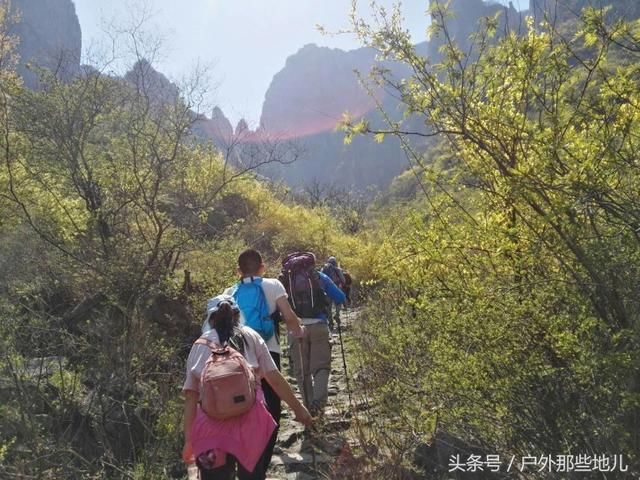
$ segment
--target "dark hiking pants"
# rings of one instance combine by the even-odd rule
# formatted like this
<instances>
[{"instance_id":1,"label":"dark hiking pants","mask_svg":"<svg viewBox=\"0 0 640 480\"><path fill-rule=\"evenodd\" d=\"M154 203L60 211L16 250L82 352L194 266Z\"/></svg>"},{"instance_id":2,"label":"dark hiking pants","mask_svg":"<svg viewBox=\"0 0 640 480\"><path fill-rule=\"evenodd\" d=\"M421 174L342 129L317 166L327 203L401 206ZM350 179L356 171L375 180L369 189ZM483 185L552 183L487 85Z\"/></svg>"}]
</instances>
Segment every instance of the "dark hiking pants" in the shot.
<instances>
[{"instance_id":1,"label":"dark hiking pants","mask_svg":"<svg viewBox=\"0 0 640 480\"><path fill-rule=\"evenodd\" d=\"M282 407L280 398L271 387L266 380L262 379L262 387L265 399L267 409L274 419L277 425L267 445L265 453L267 462L265 467L269 466L276 442L280 424ZM281 370L281 365L280 354L272 352L270 353L279 371Z\"/></svg>"}]
</instances>

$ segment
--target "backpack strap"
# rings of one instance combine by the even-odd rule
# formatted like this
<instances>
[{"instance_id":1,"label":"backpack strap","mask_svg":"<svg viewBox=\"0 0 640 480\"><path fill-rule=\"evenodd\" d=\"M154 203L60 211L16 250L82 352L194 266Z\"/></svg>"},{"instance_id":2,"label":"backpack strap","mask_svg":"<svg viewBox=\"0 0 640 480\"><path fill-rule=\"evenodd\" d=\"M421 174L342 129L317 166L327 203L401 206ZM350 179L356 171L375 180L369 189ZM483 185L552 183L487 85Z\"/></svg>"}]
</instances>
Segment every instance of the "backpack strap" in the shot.
<instances>
[{"instance_id":1,"label":"backpack strap","mask_svg":"<svg viewBox=\"0 0 640 480\"><path fill-rule=\"evenodd\" d=\"M294 310L296 309L295 295L294 294L292 286L292 281L291 270L287 270L287 288L290 302Z\"/></svg>"},{"instance_id":2,"label":"backpack strap","mask_svg":"<svg viewBox=\"0 0 640 480\"><path fill-rule=\"evenodd\" d=\"M228 346L232 347L244 356L246 344L246 340L241 331L239 333L231 337L228 341L221 344L218 342L214 342L205 338L201 337L196 340L193 344L205 345L209 347L213 352L217 351L222 350Z\"/></svg>"},{"instance_id":3,"label":"backpack strap","mask_svg":"<svg viewBox=\"0 0 640 480\"><path fill-rule=\"evenodd\" d=\"M242 332L240 330L238 333L230 338L227 343L229 345L239 352L241 355L245 356L245 352L246 340Z\"/></svg>"}]
</instances>

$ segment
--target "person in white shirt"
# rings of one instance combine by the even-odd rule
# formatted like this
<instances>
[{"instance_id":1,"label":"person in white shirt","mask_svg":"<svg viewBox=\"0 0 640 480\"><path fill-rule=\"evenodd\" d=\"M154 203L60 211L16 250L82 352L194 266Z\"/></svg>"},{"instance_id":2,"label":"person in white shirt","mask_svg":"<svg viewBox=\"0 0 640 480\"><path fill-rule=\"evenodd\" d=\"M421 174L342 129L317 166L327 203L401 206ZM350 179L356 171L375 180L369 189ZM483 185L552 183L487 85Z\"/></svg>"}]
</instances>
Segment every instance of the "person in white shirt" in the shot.
<instances>
[{"instance_id":1,"label":"person in white shirt","mask_svg":"<svg viewBox=\"0 0 640 480\"><path fill-rule=\"evenodd\" d=\"M274 278L262 278L266 271L262 256L256 249L247 249L238 256L238 274L241 282L257 282L261 285L268 307L268 312L276 323L275 334L264 341L277 368L281 370L281 357L282 351L280 346L277 325L279 317L283 319L288 330L294 338L302 338L304 334L304 328L301 321L292 309L288 301L286 290L280 281ZM263 380L262 385L268 410L272 415L278 426L274 432L267 448L268 454L268 461L270 461L277 438L281 415L281 403L280 398L267 382ZM232 295L236 287L226 289L225 294ZM239 301L239 306L242 311L243 306Z\"/></svg>"}]
</instances>

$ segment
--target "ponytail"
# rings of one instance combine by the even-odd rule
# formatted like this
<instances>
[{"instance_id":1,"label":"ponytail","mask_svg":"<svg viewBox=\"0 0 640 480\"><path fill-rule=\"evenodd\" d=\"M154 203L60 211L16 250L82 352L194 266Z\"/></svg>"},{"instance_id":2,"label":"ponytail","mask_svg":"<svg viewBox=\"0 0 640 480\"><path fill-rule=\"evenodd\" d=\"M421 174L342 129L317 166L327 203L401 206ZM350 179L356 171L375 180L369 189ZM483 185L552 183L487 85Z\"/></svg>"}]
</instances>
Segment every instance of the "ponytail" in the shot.
<instances>
[{"instance_id":1,"label":"ponytail","mask_svg":"<svg viewBox=\"0 0 640 480\"><path fill-rule=\"evenodd\" d=\"M217 311L213 313L209 320L211 325L216 330L221 344L226 342L237 333L239 333L240 314L238 310L233 308L228 302L224 301L220 303Z\"/></svg>"}]
</instances>

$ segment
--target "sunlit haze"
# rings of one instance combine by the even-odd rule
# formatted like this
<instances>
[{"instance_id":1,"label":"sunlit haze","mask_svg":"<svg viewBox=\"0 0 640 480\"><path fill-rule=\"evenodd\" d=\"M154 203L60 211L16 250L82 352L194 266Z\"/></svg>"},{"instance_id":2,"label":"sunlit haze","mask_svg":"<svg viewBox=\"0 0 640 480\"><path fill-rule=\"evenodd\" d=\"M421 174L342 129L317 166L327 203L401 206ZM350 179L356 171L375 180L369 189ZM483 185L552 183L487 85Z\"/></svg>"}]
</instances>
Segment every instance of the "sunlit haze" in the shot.
<instances>
[{"instance_id":1,"label":"sunlit haze","mask_svg":"<svg viewBox=\"0 0 640 480\"><path fill-rule=\"evenodd\" d=\"M83 33L83 48L85 52L108 41L108 24L126 25L145 5L152 15L145 28L162 38L161 54L155 62L155 67L171 79L180 79L199 63L210 66L211 102L220 106L233 125L243 117L253 126L258 122L265 93L273 77L284 65L287 58L309 43L348 50L360 47L353 35L322 35L315 26L322 25L330 32L347 28L351 0L192 0L185 2L170 0L111 0L107 2L99 0L74 0ZM427 19L425 13L428 2L414 0L403 3L402 8L407 27L416 42L425 40ZM391 6L393 0L380 0L379 5ZM363 11L370 4L361 2Z\"/></svg>"}]
</instances>

